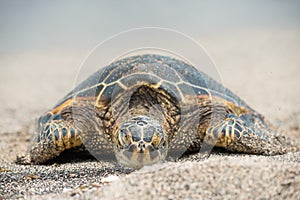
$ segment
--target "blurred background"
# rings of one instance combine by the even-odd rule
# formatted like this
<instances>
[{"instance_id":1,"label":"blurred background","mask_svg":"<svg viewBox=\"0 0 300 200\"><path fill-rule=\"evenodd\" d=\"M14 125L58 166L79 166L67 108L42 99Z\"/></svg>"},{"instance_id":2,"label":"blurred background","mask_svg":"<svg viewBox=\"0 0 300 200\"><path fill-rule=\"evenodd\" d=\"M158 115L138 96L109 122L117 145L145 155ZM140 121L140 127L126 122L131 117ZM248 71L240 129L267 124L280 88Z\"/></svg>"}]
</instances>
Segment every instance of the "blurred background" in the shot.
<instances>
[{"instance_id":1,"label":"blurred background","mask_svg":"<svg viewBox=\"0 0 300 200\"><path fill-rule=\"evenodd\" d=\"M81 1L77 0L63 1L11 1L0 0L0 120L0 130L6 132L13 132L21 129L31 123L33 119L50 108L72 88L79 67L90 51L98 44L109 37L122 31L134 28L151 26L169 28L182 32L192 37L206 49L216 64L223 80L224 85L236 93L251 106L265 115L273 121L280 121L295 113L299 113L300 59L300 1L294 0L268 0L262 1L258 0L244 1L233 0L221 1L160 1L156 0L148 1Z\"/></svg>"}]
</instances>

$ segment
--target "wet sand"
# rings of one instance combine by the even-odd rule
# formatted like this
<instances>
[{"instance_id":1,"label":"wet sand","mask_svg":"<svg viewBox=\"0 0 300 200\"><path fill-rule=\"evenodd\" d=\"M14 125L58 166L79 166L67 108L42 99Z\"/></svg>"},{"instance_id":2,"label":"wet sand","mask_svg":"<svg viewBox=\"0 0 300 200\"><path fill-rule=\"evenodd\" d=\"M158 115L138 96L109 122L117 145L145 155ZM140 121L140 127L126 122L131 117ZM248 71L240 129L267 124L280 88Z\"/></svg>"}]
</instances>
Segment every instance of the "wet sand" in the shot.
<instances>
[{"instance_id":1,"label":"wet sand","mask_svg":"<svg viewBox=\"0 0 300 200\"><path fill-rule=\"evenodd\" d=\"M50 108L72 88L78 67L86 55L85 51L63 51L59 52L31 52L15 55L0 55L0 114L0 198L7 199L23 197L31 199L51 199L56 198L71 199L75 197L81 199L111 199L115 198L126 199L152 198L171 199L177 198L192 199L300 199L300 151L278 156L261 156L215 152L207 160L201 160L195 155L188 156L177 162L170 162L141 169L134 171L122 168L111 163L88 160L81 160L71 163L60 163L53 165L22 166L14 163L16 155L22 155L27 149L34 130L34 122L38 115ZM252 107L266 116L275 128L283 132L294 140L300 142L300 116L299 97L300 73L299 62L300 42L299 31L286 31L273 33L266 31L264 32L253 32L249 38L249 33L227 34L220 36L212 36L198 39L206 48L217 65L225 86L229 88L243 99Z\"/></svg>"}]
</instances>

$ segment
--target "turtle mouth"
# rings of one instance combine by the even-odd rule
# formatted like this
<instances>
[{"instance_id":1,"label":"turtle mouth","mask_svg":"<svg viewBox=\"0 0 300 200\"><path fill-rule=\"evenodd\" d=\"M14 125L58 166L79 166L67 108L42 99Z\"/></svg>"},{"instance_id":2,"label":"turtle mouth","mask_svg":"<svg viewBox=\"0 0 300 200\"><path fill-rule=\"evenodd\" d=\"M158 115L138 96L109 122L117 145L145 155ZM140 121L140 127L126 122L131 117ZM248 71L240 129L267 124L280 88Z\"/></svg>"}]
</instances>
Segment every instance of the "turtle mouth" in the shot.
<instances>
[{"instance_id":1,"label":"turtle mouth","mask_svg":"<svg viewBox=\"0 0 300 200\"><path fill-rule=\"evenodd\" d=\"M115 149L115 154L117 159L120 164L133 168L139 168L143 166L153 164L162 161L166 157L167 153L168 145L166 136L162 128L161 124L157 121L149 117L145 116L134 116L122 124L118 130L117 135Z\"/></svg>"},{"instance_id":2,"label":"turtle mouth","mask_svg":"<svg viewBox=\"0 0 300 200\"><path fill-rule=\"evenodd\" d=\"M127 150L123 151L124 156L125 156L129 159L130 159L135 155L139 157L147 156L151 156L150 157L151 160L156 158L158 156L158 152L159 150L154 148L153 145L146 145L140 146L142 145L131 144Z\"/></svg>"},{"instance_id":3,"label":"turtle mouth","mask_svg":"<svg viewBox=\"0 0 300 200\"><path fill-rule=\"evenodd\" d=\"M144 166L145 165L149 165L161 162L165 159L167 153L165 148L156 148L150 143L146 143L142 141L138 143L133 143L126 148L119 149L116 153L116 157L119 163L132 168L140 168Z\"/></svg>"}]
</instances>

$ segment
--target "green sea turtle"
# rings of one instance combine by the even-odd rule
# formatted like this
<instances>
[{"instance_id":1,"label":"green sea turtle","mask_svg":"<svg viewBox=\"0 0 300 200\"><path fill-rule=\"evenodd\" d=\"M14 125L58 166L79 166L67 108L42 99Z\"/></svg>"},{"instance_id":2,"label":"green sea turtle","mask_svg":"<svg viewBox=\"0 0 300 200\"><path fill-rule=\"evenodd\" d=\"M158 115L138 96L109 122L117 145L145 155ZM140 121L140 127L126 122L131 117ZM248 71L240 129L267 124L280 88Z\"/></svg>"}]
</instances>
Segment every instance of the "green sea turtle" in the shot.
<instances>
[{"instance_id":1,"label":"green sea turtle","mask_svg":"<svg viewBox=\"0 0 300 200\"><path fill-rule=\"evenodd\" d=\"M180 151L199 151L203 142L207 144L225 148L232 152L271 155L285 153L285 149L276 133L270 129L263 116L251 108L237 96L207 75L199 71L194 67L182 61L165 56L148 54L125 58L115 62L95 73L69 93L52 109L44 114L39 118L37 131L28 154L18 160L22 163L40 164L56 157L67 149L77 148L85 146L96 154L102 154L113 153L121 164L131 167L139 167L164 160L168 153Z\"/></svg>"}]
</instances>

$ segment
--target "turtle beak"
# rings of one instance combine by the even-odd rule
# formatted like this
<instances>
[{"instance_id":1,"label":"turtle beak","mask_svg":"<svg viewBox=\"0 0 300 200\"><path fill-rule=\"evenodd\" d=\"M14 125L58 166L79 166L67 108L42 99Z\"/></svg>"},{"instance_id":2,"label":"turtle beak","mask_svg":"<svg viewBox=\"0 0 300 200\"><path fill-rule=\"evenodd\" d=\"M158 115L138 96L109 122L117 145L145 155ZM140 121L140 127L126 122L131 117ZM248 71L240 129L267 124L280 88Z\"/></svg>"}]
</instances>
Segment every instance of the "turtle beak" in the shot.
<instances>
[{"instance_id":1,"label":"turtle beak","mask_svg":"<svg viewBox=\"0 0 300 200\"><path fill-rule=\"evenodd\" d=\"M130 144L128 148L124 148L117 152L116 156L117 156L118 161L126 166L134 168L140 168L144 166L144 165L148 165L156 163L162 161L165 157L167 152L166 149L159 148L159 149L155 148L150 142L141 141L137 141L139 142L134 142Z\"/></svg>"},{"instance_id":2,"label":"turtle beak","mask_svg":"<svg viewBox=\"0 0 300 200\"><path fill-rule=\"evenodd\" d=\"M139 141L139 142L131 144L128 149L124 151L124 154L129 160L134 158L135 157L139 157L140 159L142 158L147 160L148 159L154 159L158 154L157 150L149 143L147 143L143 141Z\"/></svg>"},{"instance_id":3,"label":"turtle beak","mask_svg":"<svg viewBox=\"0 0 300 200\"><path fill-rule=\"evenodd\" d=\"M140 141L137 143L132 143L129 147L127 151L130 153L145 153L149 152L149 149L153 149L149 146L151 146L150 144L146 144L144 141Z\"/></svg>"}]
</instances>

